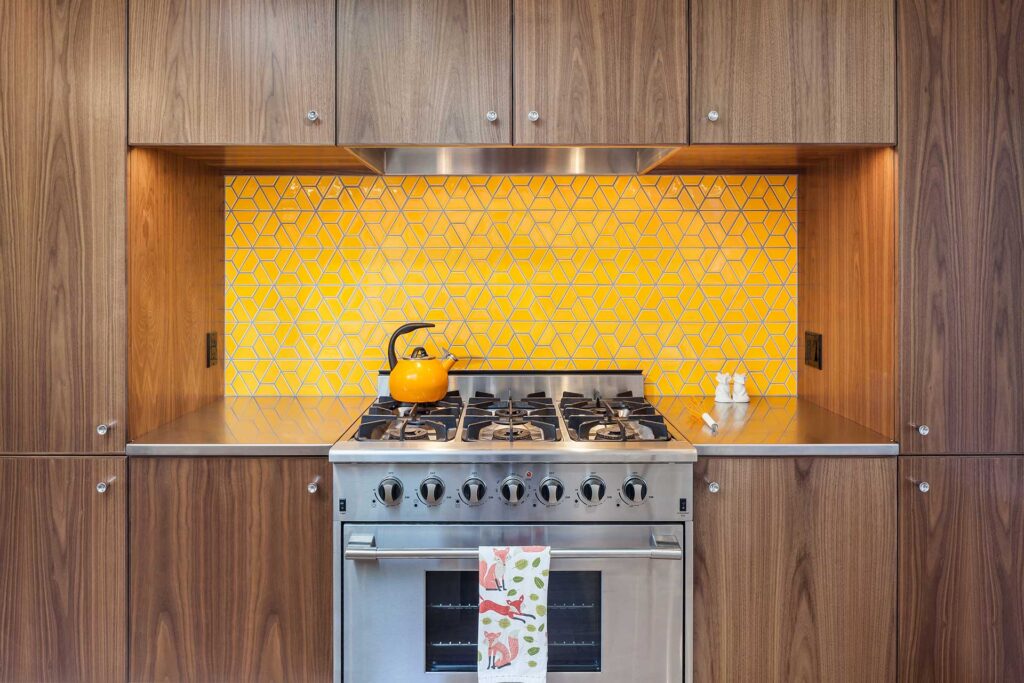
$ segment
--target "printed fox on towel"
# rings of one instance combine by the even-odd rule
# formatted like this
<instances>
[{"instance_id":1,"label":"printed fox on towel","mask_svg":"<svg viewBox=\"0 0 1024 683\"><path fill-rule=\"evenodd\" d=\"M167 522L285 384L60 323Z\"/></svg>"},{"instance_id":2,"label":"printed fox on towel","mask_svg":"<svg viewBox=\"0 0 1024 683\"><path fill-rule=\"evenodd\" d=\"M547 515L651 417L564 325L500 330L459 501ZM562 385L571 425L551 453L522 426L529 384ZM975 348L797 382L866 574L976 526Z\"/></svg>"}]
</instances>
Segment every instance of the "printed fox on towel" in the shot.
<instances>
[{"instance_id":1,"label":"printed fox on towel","mask_svg":"<svg viewBox=\"0 0 1024 683\"><path fill-rule=\"evenodd\" d=\"M546 681L547 661L547 599L550 561L550 548L543 546L504 547L482 546L479 551L478 681L482 683L537 683Z\"/></svg>"}]
</instances>

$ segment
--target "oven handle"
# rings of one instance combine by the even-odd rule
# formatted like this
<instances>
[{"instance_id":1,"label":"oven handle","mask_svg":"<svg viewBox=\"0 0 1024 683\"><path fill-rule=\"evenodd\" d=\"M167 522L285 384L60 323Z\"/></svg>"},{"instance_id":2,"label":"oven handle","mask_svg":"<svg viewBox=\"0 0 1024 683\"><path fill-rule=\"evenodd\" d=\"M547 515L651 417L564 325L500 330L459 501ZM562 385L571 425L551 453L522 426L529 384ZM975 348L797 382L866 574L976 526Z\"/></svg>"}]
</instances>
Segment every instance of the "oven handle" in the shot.
<instances>
[{"instance_id":1,"label":"oven handle","mask_svg":"<svg viewBox=\"0 0 1024 683\"><path fill-rule=\"evenodd\" d=\"M353 534L344 550L345 560L368 561L395 559L441 560L448 559L477 559L479 554L478 548L377 548L374 535ZM551 548L552 559L604 559L683 560L683 551L675 535L657 535L651 534L650 546L643 548L579 548L565 549Z\"/></svg>"}]
</instances>

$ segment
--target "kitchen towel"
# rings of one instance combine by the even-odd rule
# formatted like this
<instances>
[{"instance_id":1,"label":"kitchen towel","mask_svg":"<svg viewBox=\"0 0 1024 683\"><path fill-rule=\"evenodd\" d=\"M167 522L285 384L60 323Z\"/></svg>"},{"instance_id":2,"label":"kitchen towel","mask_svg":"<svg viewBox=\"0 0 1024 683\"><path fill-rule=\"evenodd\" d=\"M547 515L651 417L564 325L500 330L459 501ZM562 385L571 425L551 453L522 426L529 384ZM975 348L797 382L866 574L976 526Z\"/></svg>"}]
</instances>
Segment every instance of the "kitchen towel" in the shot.
<instances>
[{"instance_id":1,"label":"kitchen towel","mask_svg":"<svg viewBox=\"0 0 1024 683\"><path fill-rule=\"evenodd\" d=\"M514 546L508 547L480 546L479 554L478 681L482 683L542 683L546 681L547 663L547 604L550 558L550 548L545 546Z\"/></svg>"}]
</instances>

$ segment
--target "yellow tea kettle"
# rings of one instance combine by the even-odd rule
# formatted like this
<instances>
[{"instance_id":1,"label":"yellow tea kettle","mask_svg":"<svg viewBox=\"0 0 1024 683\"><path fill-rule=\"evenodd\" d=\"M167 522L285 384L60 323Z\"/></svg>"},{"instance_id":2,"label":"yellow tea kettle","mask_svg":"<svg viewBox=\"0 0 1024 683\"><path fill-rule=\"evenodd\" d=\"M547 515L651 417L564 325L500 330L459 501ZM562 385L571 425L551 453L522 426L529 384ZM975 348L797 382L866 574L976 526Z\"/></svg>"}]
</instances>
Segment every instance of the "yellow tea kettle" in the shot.
<instances>
[{"instance_id":1,"label":"yellow tea kettle","mask_svg":"<svg viewBox=\"0 0 1024 683\"><path fill-rule=\"evenodd\" d=\"M388 358L390 367L389 390L391 397L399 402L426 403L438 401L444 398L448 391L448 371L458 360L449 352L440 359L430 356L422 346L415 347L409 356L398 360L395 350L396 341L399 336L423 328L432 328L436 326L432 323L411 323L400 326L391 336L388 346Z\"/></svg>"}]
</instances>

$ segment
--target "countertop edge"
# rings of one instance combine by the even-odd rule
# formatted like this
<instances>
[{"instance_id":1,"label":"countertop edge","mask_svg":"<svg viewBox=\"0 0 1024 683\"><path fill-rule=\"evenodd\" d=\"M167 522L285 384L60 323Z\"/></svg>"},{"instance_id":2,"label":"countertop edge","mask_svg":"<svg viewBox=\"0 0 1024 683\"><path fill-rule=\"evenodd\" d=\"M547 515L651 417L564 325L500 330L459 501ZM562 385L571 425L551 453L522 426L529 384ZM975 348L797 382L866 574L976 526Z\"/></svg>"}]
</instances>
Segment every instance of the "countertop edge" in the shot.
<instances>
[{"instance_id":1,"label":"countertop edge","mask_svg":"<svg viewBox=\"0 0 1024 683\"><path fill-rule=\"evenodd\" d=\"M840 443L818 444L706 444L694 443L698 457L777 457L794 456L863 457L886 457L899 455L899 445L895 443L884 443L870 444L866 443L844 444Z\"/></svg>"},{"instance_id":2,"label":"countertop edge","mask_svg":"<svg viewBox=\"0 0 1024 683\"><path fill-rule=\"evenodd\" d=\"M126 448L126 456L131 457L206 457L229 456L276 457L322 457L326 459L333 444L208 444L186 443L167 443L165 444L129 444Z\"/></svg>"}]
</instances>

